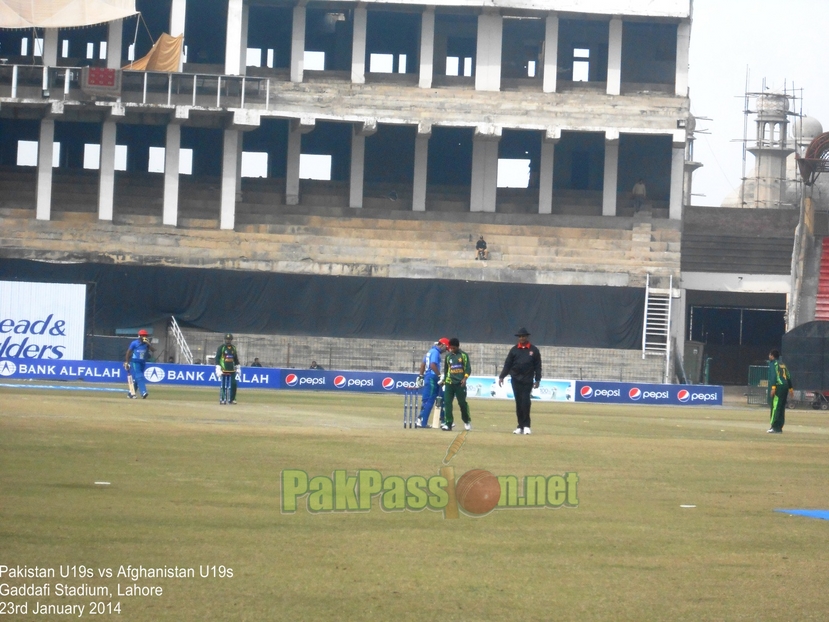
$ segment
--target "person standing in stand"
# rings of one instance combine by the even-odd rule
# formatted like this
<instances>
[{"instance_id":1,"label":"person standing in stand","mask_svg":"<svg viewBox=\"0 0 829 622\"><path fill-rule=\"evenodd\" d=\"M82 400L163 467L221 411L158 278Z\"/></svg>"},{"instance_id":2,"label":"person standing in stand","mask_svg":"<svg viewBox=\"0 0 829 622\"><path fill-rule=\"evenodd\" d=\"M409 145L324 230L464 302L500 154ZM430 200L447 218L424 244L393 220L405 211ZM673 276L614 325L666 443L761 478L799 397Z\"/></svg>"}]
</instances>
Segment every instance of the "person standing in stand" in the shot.
<instances>
[{"instance_id":1,"label":"person standing in stand","mask_svg":"<svg viewBox=\"0 0 829 622\"><path fill-rule=\"evenodd\" d=\"M241 373L241 369L238 354L235 346L232 345L233 335L229 333L225 335L223 344L219 346L216 355L216 374L220 376L221 381L220 398L220 404L236 404L237 380Z\"/></svg>"},{"instance_id":2,"label":"person standing in stand","mask_svg":"<svg viewBox=\"0 0 829 622\"><path fill-rule=\"evenodd\" d=\"M154 349L150 342L147 330L139 329L137 339L131 342L127 351L124 366L128 374L129 397L131 399L136 399L136 387L141 395L142 399L146 399L148 395L144 374L146 363Z\"/></svg>"},{"instance_id":3,"label":"person standing in stand","mask_svg":"<svg viewBox=\"0 0 829 622\"><path fill-rule=\"evenodd\" d=\"M531 434L531 424L530 415L532 390L539 387L542 373L542 364L540 350L529 342L529 333L526 328L522 327L515 334L518 338L518 344L512 347L507 356L501 373L499 377L499 386L503 386L503 381L506 376L510 375L516 406L517 426L513 434Z\"/></svg>"}]
</instances>

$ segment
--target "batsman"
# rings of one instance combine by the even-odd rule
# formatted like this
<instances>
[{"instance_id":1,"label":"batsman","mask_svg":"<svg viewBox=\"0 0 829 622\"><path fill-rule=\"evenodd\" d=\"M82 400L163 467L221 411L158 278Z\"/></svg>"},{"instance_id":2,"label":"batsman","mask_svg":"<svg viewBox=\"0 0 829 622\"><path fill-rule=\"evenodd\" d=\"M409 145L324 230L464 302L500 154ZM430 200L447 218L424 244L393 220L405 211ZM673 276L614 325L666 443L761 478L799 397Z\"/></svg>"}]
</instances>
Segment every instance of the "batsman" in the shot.
<instances>
[{"instance_id":1,"label":"batsman","mask_svg":"<svg viewBox=\"0 0 829 622\"><path fill-rule=\"evenodd\" d=\"M420 366L420 371L417 381L417 386L423 388L421 410L415 423L415 428L424 428L428 427L429 416L441 391L439 381L441 373L441 357L449 345L449 340L444 337L437 341L424 356Z\"/></svg>"},{"instance_id":2,"label":"batsman","mask_svg":"<svg viewBox=\"0 0 829 622\"><path fill-rule=\"evenodd\" d=\"M224 342L217 350L216 357L216 373L220 378L221 382L220 397L220 404L236 404L237 382L241 374L241 369L237 349L232 343L233 339L233 335L229 333L225 335Z\"/></svg>"},{"instance_id":3,"label":"batsman","mask_svg":"<svg viewBox=\"0 0 829 622\"><path fill-rule=\"evenodd\" d=\"M141 328L138 332L137 339L131 342L127 351L124 366L127 371L127 376L129 391L129 399L136 399L136 387L140 393L142 399L148 396L144 374L146 362L149 358L149 354L155 351L150 342L147 330Z\"/></svg>"}]
</instances>

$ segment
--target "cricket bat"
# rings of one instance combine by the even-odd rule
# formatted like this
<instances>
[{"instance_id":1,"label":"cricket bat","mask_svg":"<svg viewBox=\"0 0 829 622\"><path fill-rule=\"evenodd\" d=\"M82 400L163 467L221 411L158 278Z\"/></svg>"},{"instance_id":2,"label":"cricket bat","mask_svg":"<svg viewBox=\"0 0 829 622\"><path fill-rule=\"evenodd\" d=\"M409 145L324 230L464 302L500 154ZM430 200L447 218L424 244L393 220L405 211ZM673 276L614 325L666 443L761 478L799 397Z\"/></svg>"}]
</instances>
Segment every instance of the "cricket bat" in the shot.
<instances>
[{"instance_id":1,"label":"cricket bat","mask_svg":"<svg viewBox=\"0 0 829 622\"><path fill-rule=\"evenodd\" d=\"M440 428L440 414L442 406L442 397L438 396L435 401L434 406L431 413L428 421L426 426L433 428Z\"/></svg>"},{"instance_id":2,"label":"cricket bat","mask_svg":"<svg viewBox=\"0 0 829 622\"><path fill-rule=\"evenodd\" d=\"M127 381L129 393L130 397L135 397L136 393L135 392L134 381L130 369L127 372Z\"/></svg>"}]
</instances>

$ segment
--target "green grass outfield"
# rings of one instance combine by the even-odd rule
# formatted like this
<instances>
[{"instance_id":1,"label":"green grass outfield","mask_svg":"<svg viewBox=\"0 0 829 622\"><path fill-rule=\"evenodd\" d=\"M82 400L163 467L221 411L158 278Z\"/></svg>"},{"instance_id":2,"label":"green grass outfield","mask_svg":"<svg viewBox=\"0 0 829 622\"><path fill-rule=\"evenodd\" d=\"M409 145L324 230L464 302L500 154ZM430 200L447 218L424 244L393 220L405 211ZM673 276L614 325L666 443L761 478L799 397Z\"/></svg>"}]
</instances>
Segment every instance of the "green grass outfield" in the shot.
<instances>
[{"instance_id":1,"label":"green grass outfield","mask_svg":"<svg viewBox=\"0 0 829 622\"><path fill-rule=\"evenodd\" d=\"M767 435L767 412L760 408L674 408L533 403L533 436L512 436L515 419L512 401L471 400L474 429L452 462L457 476L474 467L515 476L578 473L578 508L497 510L483 517L447 520L437 511L383 512L376 498L371 512L309 514L302 501L296 514L281 514L279 473L286 468L329 477L335 469L376 469L386 476L435 475L455 434L432 430L402 430L400 396L304 392L240 391L238 406L219 406L217 390L152 387L149 400L129 400L118 394L0 388L0 565L55 568L55 579L0 579L0 584L63 585L107 586L113 598L0 596L2 602L28 606L29 616L1 615L2 619L67 619L31 614L36 602L55 605L82 604L88 617L90 601L121 602L120 620L632 620L825 620L829 609L829 522L773 512L775 508L829 509L829 412L791 410L784 435ZM97 571L123 567L194 567L194 579L99 577ZM161 596L117 596L116 589L134 585L162 587ZM213 569L232 568L232 577L212 577ZM74 568L75 577L61 578L59 572ZM80 577L87 567L95 577ZM209 567L211 578L198 576Z\"/></svg>"}]
</instances>

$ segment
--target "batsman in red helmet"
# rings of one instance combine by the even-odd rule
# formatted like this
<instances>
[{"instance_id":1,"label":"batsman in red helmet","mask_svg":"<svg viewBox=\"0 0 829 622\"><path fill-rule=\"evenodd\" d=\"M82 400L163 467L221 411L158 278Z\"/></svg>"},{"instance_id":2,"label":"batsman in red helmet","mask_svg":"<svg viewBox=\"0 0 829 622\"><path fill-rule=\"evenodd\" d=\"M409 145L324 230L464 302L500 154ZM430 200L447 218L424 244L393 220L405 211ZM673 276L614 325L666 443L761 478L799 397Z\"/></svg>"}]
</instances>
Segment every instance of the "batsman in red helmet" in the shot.
<instances>
[{"instance_id":1,"label":"batsman in red helmet","mask_svg":"<svg viewBox=\"0 0 829 622\"><path fill-rule=\"evenodd\" d=\"M127 351L124 366L128 373L129 399L136 399L136 388L143 399L148 396L144 374L146 363L150 358L150 354L155 351L150 341L149 335L147 330L142 329L138 331L137 339L131 342Z\"/></svg>"}]
</instances>

